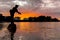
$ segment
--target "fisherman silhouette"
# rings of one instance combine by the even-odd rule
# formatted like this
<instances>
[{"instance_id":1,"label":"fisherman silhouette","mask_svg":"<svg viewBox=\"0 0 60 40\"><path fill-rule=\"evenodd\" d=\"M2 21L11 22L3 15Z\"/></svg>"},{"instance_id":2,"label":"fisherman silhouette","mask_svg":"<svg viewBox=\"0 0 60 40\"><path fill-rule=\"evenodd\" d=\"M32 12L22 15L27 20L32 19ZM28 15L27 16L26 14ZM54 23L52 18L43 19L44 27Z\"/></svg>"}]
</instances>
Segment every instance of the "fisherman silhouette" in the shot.
<instances>
[{"instance_id":1,"label":"fisherman silhouette","mask_svg":"<svg viewBox=\"0 0 60 40\"><path fill-rule=\"evenodd\" d=\"M15 5L15 7L13 7L10 11L11 20L11 24L9 24L8 28L7 28L10 33L11 33L11 40L13 40L14 36L14 34L16 31L16 25L14 23L14 19L13 21L15 12L19 13L20 14L22 13L18 12L17 7L18 9L18 5Z\"/></svg>"},{"instance_id":2,"label":"fisherman silhouette","mask_svg":"<svg viewBox=\"0 0 60 40\"><path fill-rule=\"evenodd\" d=\"M22 13L18 12L17 8L18 8L19 5L14 5L16 6L11 9L10 8L10 12L11 20L13 20L15 12L19 13L20 14Z\"/></svg>"},{"instance_id":3,"label":"fisherman silhouette","mask_svg":"<svg viewBox=\"0 0 60 40\"><path fill-rule=\"evenodd\" d=\"M7 28L11 35L11 40L13 40L14 36L14 34L16 31L16 26L13 21L12 23L11 21L11 24L9 24L8 28Z\"/></svg>"}]
</instances>

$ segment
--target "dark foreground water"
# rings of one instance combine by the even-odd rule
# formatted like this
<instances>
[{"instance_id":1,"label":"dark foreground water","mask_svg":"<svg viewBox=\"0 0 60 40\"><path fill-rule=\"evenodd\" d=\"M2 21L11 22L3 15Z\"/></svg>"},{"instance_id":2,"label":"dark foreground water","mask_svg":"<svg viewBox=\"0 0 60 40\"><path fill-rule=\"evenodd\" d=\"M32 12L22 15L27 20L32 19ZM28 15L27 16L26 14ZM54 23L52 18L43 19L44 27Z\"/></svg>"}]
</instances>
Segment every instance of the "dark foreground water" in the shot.
<instances>
[{"instance_id":1,"label":"dark foreground water","mask_svg":"<svg viewBox=\"0 0 60 40\"><path fill-rule=\"evenodd\" d=\"M60 22L15 22L17 28L16 32L14 36L14 40L60 40ZM10 23L5 23L7 22L3 23L0 23L0 40L10 40L10 34L7 29L7 28Z\"/></svg>"}]
</instances>

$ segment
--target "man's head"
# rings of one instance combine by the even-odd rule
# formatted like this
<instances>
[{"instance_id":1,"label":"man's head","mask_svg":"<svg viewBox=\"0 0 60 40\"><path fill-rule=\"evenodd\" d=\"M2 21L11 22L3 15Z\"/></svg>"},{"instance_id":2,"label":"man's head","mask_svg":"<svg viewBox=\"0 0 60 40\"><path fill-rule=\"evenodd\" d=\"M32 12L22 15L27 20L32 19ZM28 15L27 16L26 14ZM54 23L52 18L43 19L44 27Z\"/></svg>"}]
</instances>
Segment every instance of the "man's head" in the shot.
<instances>
[{"instance_id":1,"label":"man's head","mask_svg":"<svg viewBox=\"0 0 60 40\"><path fill-rule=\"evenodd\" d=\"M19 5L15 5L16 9Z\"/></svg>"}]
</instances>

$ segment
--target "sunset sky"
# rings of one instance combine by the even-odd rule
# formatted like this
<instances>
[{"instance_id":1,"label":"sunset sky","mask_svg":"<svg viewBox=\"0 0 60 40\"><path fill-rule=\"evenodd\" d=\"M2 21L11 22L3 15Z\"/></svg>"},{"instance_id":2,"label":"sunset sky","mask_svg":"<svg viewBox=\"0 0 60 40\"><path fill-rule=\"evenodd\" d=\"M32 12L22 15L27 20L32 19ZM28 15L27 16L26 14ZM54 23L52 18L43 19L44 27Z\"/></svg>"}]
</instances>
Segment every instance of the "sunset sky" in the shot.
<instances>
[{"instance_id":1,"label":"sunset sky","mask_svg":"<svg viewBox=\"0 0 60 40\"><path fill-rule=\"evenodd\" d=\"M26 17L27 18L31 16L33 17L36 16L36 17L42 15L55 17L60 19L60 0L0 0L0 13L1 13L5 16L9 16L9 10L13 8L16 4L19 5L18 11L22 13L21 15L17 14L14 15L17 16L18 16L22 18Z\"/></svg>"}]
</instances>

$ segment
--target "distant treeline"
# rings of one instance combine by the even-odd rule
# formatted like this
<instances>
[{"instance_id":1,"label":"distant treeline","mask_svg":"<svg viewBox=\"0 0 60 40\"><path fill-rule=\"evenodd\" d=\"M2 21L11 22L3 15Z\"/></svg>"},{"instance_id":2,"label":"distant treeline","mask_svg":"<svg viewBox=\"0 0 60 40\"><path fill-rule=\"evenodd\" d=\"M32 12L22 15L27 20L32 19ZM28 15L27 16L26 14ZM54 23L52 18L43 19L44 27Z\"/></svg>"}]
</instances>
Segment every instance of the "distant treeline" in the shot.
<instances>
[{"instance_id":1,"label":"distant treeline","mask_svg":"<svg viewBox=\"0 0 60 40\"><path fill-rule=\"evenodd\" d=\"M11 18L11 16L3 16L1 13L0 15L0 22L8 22L12 21ZM16 17L12 19L14 19L14 21L20 21L20 17Z\"/></svg>"},{"instance_id":2,"label":"distant treeline","mask_svg":"<svg viewBox=\"0 0 60 40\"><path fill-rule=\"evenodd\" d=\"M20 20L20 17L16 17L15 16L14 21L18 22L22 22L20 21L25 22L56 22L60 21L56 18L52 18L51 16L41 16L37 17L33 17L25 18L22 20ZM0 15L0 22L10 22L11 21L11 17L9 16L3 16L1 13Z\"/></svg>"},{"instance_id":3,"label":"distant treeline","mask_svg":"<svg viewBox=\"0 0 60 40\"><path fill-rule=\"evenodd\" d=\"M50 22L55 21L53 22L58 21L60 21L56 18L52 18L51 16L41 16L37 17L34 17L24 18L24 21L36 21L40 22L38 21L43 22Z\"/></svg>"}]
</instances>

